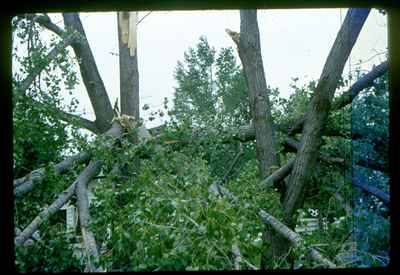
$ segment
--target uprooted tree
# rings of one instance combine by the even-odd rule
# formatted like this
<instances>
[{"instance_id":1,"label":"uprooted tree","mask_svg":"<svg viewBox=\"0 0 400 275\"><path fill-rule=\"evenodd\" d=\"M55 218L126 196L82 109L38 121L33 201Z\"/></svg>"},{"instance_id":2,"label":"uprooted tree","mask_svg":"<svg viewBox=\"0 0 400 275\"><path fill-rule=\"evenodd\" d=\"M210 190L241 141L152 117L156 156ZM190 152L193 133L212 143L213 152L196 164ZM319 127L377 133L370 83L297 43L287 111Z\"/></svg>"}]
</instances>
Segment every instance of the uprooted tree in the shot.
<instances>
[{"instance_id":1,"label":"uprooted tree","mask_svg":"<svg viewBox=\"0 0 400 275\"><path fill-rule=\"evenodd\" d=\"M360 128L350 132L336 120L345 112L349 116L349 107L362 91L377 86L389 68L386 61L359 77L348 90L334 96L337 89L341 87L343 69L370 10L357 8L349 10L326 60L318 82L306 88L296 88L296 93L286 102L277 96L277 92L266 84L256 10L240 10L240 33L225 30L236 45L243 69L235 64L232 48L223 49L217 57L203 37L196 50L192 49L185 56L186 65L179 62L175 74L178 84L171 123L147 130L140 119L138 58L136 44L137 12L118 12L118 25L120 78L120 105L113 108L98 69L78 13L63 13L64 29L54 24L46 14L22 15L12 19L20 39L28 43L26 59L20 59L23 73L13 83L15 119L14 156L15 167L14 192L17 211L31 211L29 215L16 221L15 249L42 242L34 238L35 233L45 225L57 223L56 215L63 206L69 203L76 204L83 247L83 261L86 271L188 269L250 269L284 267L286 263L293 264L298 253L306 253L316 265L332 268L342 264L329 258L335 256L336 250L325 255L309 245L294 231L298 220L297 214L312 197L326 189L331 197L337 198L348 215L352 210L338 192L339 188L336 182L317 180L324 177L337 180L351 165L341 152L350 139L362 139L365 135ZM93 122L72 113L76 109L63 110L60 99L60 86L71 91L77 82L67 47L72 49L96 118ZM390 197L386 191L370 185L367 180L358 175L341 179L371 194L388 206ZM387 163L359 154L356 160L357 165L387 173ZM55 34L50 46L39 43L40 28ZM47 134L43 140L24 130L28 116L33 118L31 132ZM97 135L90 143L79 131L80 127ZM248 235L262 233L262 243L251 244ZM25 199L38 203L44 198L48 206L23 205ZM89 199L90 188L96 191L96 199ZM375 145L381 149L385 141L377 139ZM72 147L76 153L62 153ZM41 190L42 194L35 197L35 190ZM63 72L61 77L54 70Z\"/></svg>"}]
</instances>

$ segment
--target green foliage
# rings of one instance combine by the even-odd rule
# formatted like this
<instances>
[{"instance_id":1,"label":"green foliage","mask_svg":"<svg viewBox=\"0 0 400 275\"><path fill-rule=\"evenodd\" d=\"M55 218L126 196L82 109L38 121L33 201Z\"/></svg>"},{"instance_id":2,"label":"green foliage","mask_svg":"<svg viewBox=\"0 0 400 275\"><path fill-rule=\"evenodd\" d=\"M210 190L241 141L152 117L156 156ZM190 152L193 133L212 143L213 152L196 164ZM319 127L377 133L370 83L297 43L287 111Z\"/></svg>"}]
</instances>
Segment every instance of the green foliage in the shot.
<instances>
[{"instance_id":1,"label":"green foliage","mask_svg":"<svg viewBox=\"0 0 400 275\"><path fill-rule=\"evenodd\" d=\"M91 227L99 246L101 265L110 271L197 270L228 270L233 268L234 260L232 245L237 244L244 260L241 264L241 269L250 269L250 265L259 266L262 254L270 246L261 239L265 228L257 214L260 207L282 221L281 194L275 189L261 190L254 143L241 144L224 140L230 129L250 123L250 115L245 77L242 69L236 62L232 48L224 48L217 51L209 45L205 37L201 37L199 43L185 53L183 62L178 62L175 73L177 84L171 118L157 139L133 145L125 139L112 140L100 138L91 143L74 126L69 133L64 122L60 122L54 108L61 108L61 87L72 90L76 83L76 76L67 53L55 61L40 77L44 82L34 84L25 95L16 91L19 81L43 60L50 47L29 37L41 41L37 27L24 20L14 20L15 35L29 45L29 55L24 57L13 56L21 68L14 77L14 163L16 175L21 175L50 161L57 162L70 149L83 149L91 154L93 158L104 160L100 178L93 180L95 198L90 205ZM379 201L358 192L354 205L355 220L347 216L342 204L331 195L336 191L347 201L351 201L354 190L347 176L351 174L350 163L351 149L354 156L368 154L386 163L387 143L387 97L386 78L382 78L362 96L356 99L353 106L330 114L326 127L337 130L341 137L324 137L321 154L347 158L345 168L318 161L307 186L303 214L308 209L317 209L321 227L309 234L300 233L305 242L300 248L289 250L295 261L295 268L316 268L316 264L309 259L308 247L312 245L329 259L334 259L338 253L344 252L350 240L358 243L357 261L338 266L379 266L385 263L389 246L387 210ZM82 241L64 231L65 216L59 212L39 228L42 238L31 246L16 248L16 267L21 272L36 271L54 272L65 271L83 271L83 262L74 255L71 245ZM46 167L46 180L34 191L15 203L15 223L23 229L45 207L55 200L58 194L72 183L84 166L80 166L63 175L55 175L50 162ZM272 115L275 122L289 125L307 111L316 85L316 80L301 86L293 79L293 94L287 99L281 97L278 89L268 87L267 91L272 105ZM384 191L388 190L387 176L366 169L358 171ZM237 197L236 201L220 197L209 191L209 185L219 182ZM282 165L295 156L280 144L279 154ZM228 170L240 149L243 153L232 170ZM351 128L356 129L360 136L352 145ZM152 110L146 104L143 109L161 117L165 112ZM117 163L124 168L123 173L110 173ZM46 108L38 107L31 99L46 103ZM287 264L278 260L273 267L279 268ZM75 111L76 100L69 105L69 111ZM141 158L140 169L135 169L137 157ZM278 141L283 141L286 135L277 133ZM51 73L57 69L63 73ZM347 83L345 78L340 86Z\"/></svg>"},{"instance_id":2,"label":"green foliage","mask_svg":"<svg viewBox=\"0 0 400 275\"><path fill-rule=\"evenodd\" d=\"M249 121L249 105L247 97L247 88L243 71L236 63L232 48L222 48L216 57L216 50L209 45L206 38L203 35L195 48L190 48L185 52L183 63L179 61L176 67L175 74L177 85L175 89L174 106L170 114L178 123L185 123L185 121L191 125L198 127L213 126L228 127L234 125L241 125Z\"/></svg>"}]
</instances>

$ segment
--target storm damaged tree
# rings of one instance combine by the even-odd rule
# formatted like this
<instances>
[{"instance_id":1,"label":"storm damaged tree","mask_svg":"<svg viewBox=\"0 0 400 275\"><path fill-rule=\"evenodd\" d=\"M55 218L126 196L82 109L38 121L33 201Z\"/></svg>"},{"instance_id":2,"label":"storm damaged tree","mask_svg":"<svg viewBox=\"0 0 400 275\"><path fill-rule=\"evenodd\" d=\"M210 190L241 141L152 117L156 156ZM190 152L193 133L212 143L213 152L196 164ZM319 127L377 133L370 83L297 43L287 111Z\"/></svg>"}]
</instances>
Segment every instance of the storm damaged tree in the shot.
<instances>
[{"instance_id":1,"label":"storm damaged tree","mask_svg":"<svg viewBox=\"0 0 400 275\"><path fill-rule=\"evenodd\" d=\"M69 201L75 197L79 215L80 230L84 246L86 272L110 270L99 264L100 246L98 239L104 237L97 235L91 224L92 209L89 205L89 184L107 176L99 175L100 171L113 177L113 187L111 196L122 197L116 191L114 182L129 178L131 182L144 179L136 176L142 169L138 164L140 158L155 161L156 165L143 168L153 187L158 188L156 196L167 196L171 200L187 189L191 181L203 181L208 184L209 175L187 177L186 173L205 172L204 164L186 169L189 157L177 162L175 155L183 156L184 149L194 144L206 147L210 145L209 136L197 133L188 138L180 139L178 134L163 125L141 139L139 130L141 126L139 108L139 82L137 42L137 12L118 12L118 28L120 80L120 111L117 103L112 107L104 84L100 75L78 13L63 13L64 29L53 23L47 15L21 15L18 20L39 26L57 35L59 43L42 55L40 65L35 67L21 80L15 82L13 93L30 100L42 108L54 110L55 119L86 129L97 135L93 144L114 157L107 161L95 150L81 151L45 168L40 168L14 179L14 194L17 200L21 200L33 193L38 186L44 186L49 175L48 171L50 167L52 177L60 177L74 170L69 186L53 196L52 204L41 209L40 213L16 234L15 243L17 247L25 245L41 225L45 223ZM287 123L273 122L271 90L267 88L262 58L256 10L240 10L240 34L227 30L237 47L246 81L252 123L233 128L219 138L221 143L238 143L255 142L259 175L258 184L264 196L275 187L281 198L280 210L284 218L280 221L263 209L265 205L255 205L253 215L259 215L266 228L264 248L262 252L261 269L272 267L272 260L286 256L291 246L298 248L304 245L303 240L293 231L296 224L296 210L302 207L312 178L311 171L317 170L318 162L340 167L345 166L345 160L337 155L329 155L321 150L323 138L343 136L337 129L326 127L329 115L351 104L362 90L374 85L374 80L387 72L388 64L384 62L362 77L340 96L333 98L345 64L369 13L369 9L349 9L329 54L305 115ZM96 117L94 122L37 99L27 92L46 69L62 55L67 47L71 48L76 58L80 73ZM182 215L188 222L184 225L192 229L178 234L168 234L168 240L192 231L199 235L216 225L205 226L196 220L222 208L231 209L218 204L218 199L206 202L202 199L198 208L204 206L208 212L195 217L181 209ZM223 185L243 154L242 144L240 150L233 159L232 163L224 168L222 180L213 182L207 190L227 199L234 206L241 204L240 194L236 194ZM149 225L152 229L179 230L178 225L144 223L131 234L126 231L117 236L128 239L147 234L140 228ZM245 259L246 255L236 243L232 245L233 268L240 269L243 263L255 270L255 265ZM111 205L113 211L118 211L127 205L141 201L147 187L138 185L125 188L140 188L136 198ZM336 265L314 249L309 248L312 260L332 269ZM388 195L357 181L355 185L375 195L387 204L389 200ZM279 148L288 153L296 153L284 163L280 163ZM142 252L144 243L139 241L129 245ZM173 177L180 184L179 191L167 181ZM112 217L116 219L140 221L138 217L132 215L128 217ZM163 205L155 207L156 211L169 208L169 204L160 199ZM116 254L121 253L121 241L115 240L117 248L112 247ZM170 252L169 257L179 256L183 266L186 270L184 256ZM216 250L229 262L229 256L216 245ZM157 175L164 169L173 175ZM153 143L157 143L157 150L149 149ZM129 255L130 262L140 256ZM176 252L169 242L165 247ZM137 213L143 213L145 209L136 209ZM211 254L207 242L205 251ZM229 53L229 64L234 64ZM174 219L171 213L167 222ZM177 207L175 200L171 207ZM284 138L278 139L278 134ZM196 199L191 204L196 205ZM214 209L207 205L214 205Z\"/></svg>"}]
</instances>

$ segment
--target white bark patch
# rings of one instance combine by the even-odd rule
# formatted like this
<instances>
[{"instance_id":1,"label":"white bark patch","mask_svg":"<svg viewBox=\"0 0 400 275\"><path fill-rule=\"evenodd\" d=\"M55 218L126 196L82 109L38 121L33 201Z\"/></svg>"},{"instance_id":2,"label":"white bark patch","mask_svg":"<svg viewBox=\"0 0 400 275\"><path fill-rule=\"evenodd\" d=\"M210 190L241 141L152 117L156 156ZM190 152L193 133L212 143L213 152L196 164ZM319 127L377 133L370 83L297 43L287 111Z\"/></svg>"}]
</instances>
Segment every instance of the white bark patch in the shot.
<instances>
[{"instance_id":1,"label":"white bark patch","mask_svg":"<svg viewBox=\"0 0 400 275\"><path fill-rule=\"evenodd\" d=\"M130 56L135 56L135 54L137 46L137 26L138 12L118 12L118 17L119 23L121 30L121 41L125 44L127 44L130 54Z\"/></svg>"}]
</instances>

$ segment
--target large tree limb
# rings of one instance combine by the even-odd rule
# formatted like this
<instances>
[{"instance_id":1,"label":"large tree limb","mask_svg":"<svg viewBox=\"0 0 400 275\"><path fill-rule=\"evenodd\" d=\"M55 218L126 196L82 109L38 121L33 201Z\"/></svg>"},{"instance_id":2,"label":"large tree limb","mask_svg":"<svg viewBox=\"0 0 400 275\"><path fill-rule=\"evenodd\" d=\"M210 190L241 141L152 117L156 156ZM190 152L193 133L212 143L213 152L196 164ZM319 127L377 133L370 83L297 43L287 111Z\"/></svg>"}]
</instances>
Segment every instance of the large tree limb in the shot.
<instances>
[{"instance_id":1,"label":"large tree limb","mask_svg":"<svg viewBox=\"0 0 400 275\"><path fill-rule=\"evenodd\" d=\"M84 29L77 13L63 13L64 22L66 29L70 29L75 31L80 34L80 39L72 42L71 45L79 61L78 62L82 78L91 102L96 118L96 126L103 132L109 129L114 113L102 79L101 78L93 55L88 42Z\"/></svg>"},{"instance_id":2,"label":"large tree limb","mask_svg":"<svg viewBox=\"0 0 400 275\"><path fill-rule=\"evenodd\" d=\"M259 211L259 215L264 223L271 226L278 232L283 236L289 240L294 247L301 247L304 243L303 239L296 233L277 219L263 210L262 209ZM310 255L313 260L321 264L325 267L332 268L336 268L335 264L326 258L313 248L309 248Z\"/></svg>"},{"instance_id":3,"label":"large tree limb","mask_svg":"<svg viewBox=\"0 0 400 275\"><path fill-rule=\"evenodd\" d=\"M369 72L363 76L352 85L349 90L338 97L333 101L331 109L335 111L340 109L351 103L358 94L364 89L369 87L373 85L375 79L385 74L388 70L388 63L389 62L385 61L380 64L376 66ZM293 135L300 132L302 130L305 119L305 115L298 119L293 125L289 132L289 135Z\"/></svg>"},{"instance_id":4,"label":"large tree limb","mask_svg":"<svg viewBox=\"0 0 400 275\"><path fill-rule=\"evenodd\" d=\"M87 192L88 193L87 185L89 181L78 181L76 184L76 188L75 192L77 197L77 205L79 213L79 218L82 235L85 248L87 256L87 268L89 272L93 272L97 271L96 265L99 259L99 253L97 249L96 241L93 232L89 229L90 221L89 204ZM98 174L100 171L102 165L102 161L91 161L88 166L93 172L93 174Z\"/></svg>"},{"instance_id":5,"label":"large tree limb","mask_svg":"<svg viewBox=\"0 0 400 275\"><path fill-rule=\"evenodd\" d=\"M289 180L289 186L283 202L285 215L285 220L291 225L294 211L303 204L304 196L304 188L308 181L317 159L322 141L321 139L322 131L324 127L330 110L332 99L342 73L345 64L365 21L371 9L355 8L351 8L348 12L329 54L323 69L307 114L302 136L301 147L297 154L295 162Z\"/></svg>"},{"instance_id":6,"label":"large tree limb","mask_svg":"<svg viewBox=\"0 0 400 275\"><path fill-rule=\"evenodd\" d=\"M379 199L388 207L390 206L390 195L385 192L375 187L368 184L365 179L364 179L360 176L354 176L352 179L352 181L353 185L371 194Z\"/></svg>"},{"instance_id":7,"label":"large tree limb","mask_svg":"<svg viewBox=\"0 0 400 275\"><path fill-rule=\"evenodd\" d=\"M40 212L38 216L15 238L15 245L21 245L25 243L25 241L29 239L42 223L49 219L50 216L55 213L71 198L75 191L75 187L79 184L86 183L90 181L99 171L99 167L98 164L90 163L80 174L74 183L61 193L57 199L47 208Z\"/></svg>"}]
</instances>

